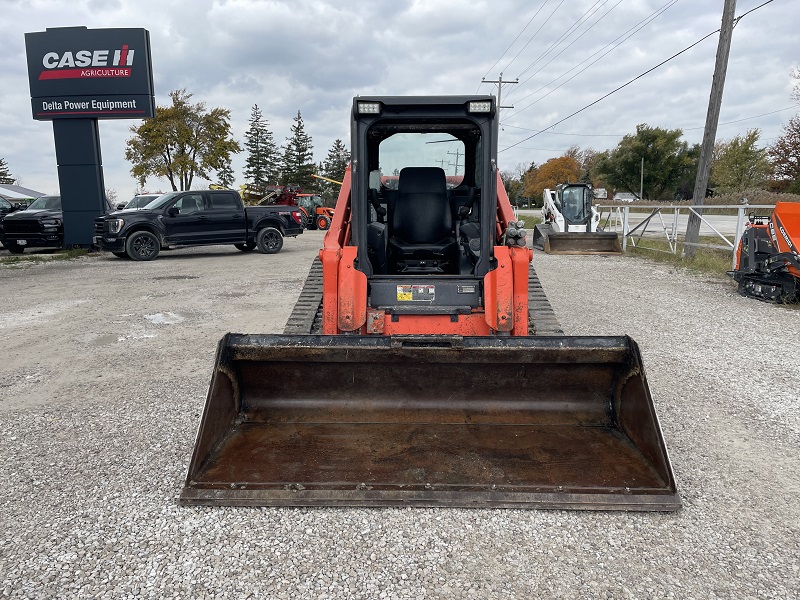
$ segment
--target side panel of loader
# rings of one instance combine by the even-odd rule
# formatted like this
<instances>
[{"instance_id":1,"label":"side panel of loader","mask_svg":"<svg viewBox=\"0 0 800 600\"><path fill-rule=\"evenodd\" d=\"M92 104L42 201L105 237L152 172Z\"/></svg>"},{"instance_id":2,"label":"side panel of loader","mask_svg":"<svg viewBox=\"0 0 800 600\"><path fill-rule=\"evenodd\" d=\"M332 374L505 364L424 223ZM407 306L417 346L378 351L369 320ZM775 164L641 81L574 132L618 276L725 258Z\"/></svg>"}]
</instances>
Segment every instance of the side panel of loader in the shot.
<instances>
[{"instance_id":1,"label":"side panel of loader","mask_svg":"<svg viewBox=\"0 0 800 600\"><path fill-rule=\"evenodd\" d=\"M470 338L434 336L387 337L242 335L229 333L220 344L217 363L181 503L213 505L478 506L642 510L676 510L680 503L636 344L628 338Z\"/></svg>"}]
</instances>

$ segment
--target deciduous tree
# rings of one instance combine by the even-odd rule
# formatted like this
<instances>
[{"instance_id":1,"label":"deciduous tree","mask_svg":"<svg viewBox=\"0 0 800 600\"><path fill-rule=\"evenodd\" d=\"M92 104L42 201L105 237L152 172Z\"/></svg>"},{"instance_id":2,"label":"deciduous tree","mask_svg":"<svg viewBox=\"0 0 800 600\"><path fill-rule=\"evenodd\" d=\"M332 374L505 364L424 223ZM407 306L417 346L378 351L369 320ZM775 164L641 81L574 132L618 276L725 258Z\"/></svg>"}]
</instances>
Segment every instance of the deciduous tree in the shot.
<instances>
[{"instance_id":1,"label":"deciduous tree","mask_svg":"<svg viewBox=\"0 0 800 600\"><path fill-rule=\"evenodd\" d=\"M787 191L800 194L800 113L784 125L782 134L769 150L769 154L772 160L773 177L785 186Z\"/></svg>"},{"instance_id":2,"label":"deciduous tree","mask_svg":"<svg viewBox=\"0 0 800 600\"><path fill-rule=\"evenodd\" d=\"M554 189L559 183L576 182L581 178L581 165L573 156L562 156L547 161L536 170L530 169L524 179L524 192L526 196L535 199L539 203L545 188Z\"/></svg>"},{"instance_id":3,"label":"deciduous tree","mask_svg":"<svg viewBox=\"0 0 800 600\"><path fill-rule=\"evenodd\" d=\"M130 127L134 137L128 140L125 157L132 164L131 173L143 187L148 177L168 178L173 190L190 190L195 176L210 180L213 173L223 170L230 165L231 154L242 151L239 145L231 136L230 111L223 108L206 109L205 103L190 104L191 94L182 89L170 93L172 105L157 108L155 117L144 121L141 125Z\"/></svg>"},{"instance_id":4,"label":"deciduous tree","mask_svg":"<svg viewBox=\"0 0 800 600\"><path fill-rule=\"evenodd\" d=\"M524 188L524 178L528 168L524 163L518 163L514 169L501 171L501 178L510 201L513 206L519 206L521 198L525 197Z\"/></svg>"},{"instance_id":5,"label":"deciduous tree","mask_svg":"<svg viewBox=\"0 0 800 600\"><path fill-rule=\"evenodd\" d=\"M682 129L668 130L643 124L639 124L635 134L624 136L615 149L598 153L595 158L594 173L596 179L601 179L616 190L639 194L642 162L644 158L644 197L653 200L671 200L685 183L693 180L697 170L698 150L699 146L691 147L682 139Z\"/></svg>"},{"instance_id":6,"label":"deciduous tree","mask_svg":"<svg viewBox=\"0 0 800 600\"><path fill-rule=\"evenodd\" d=\"M758 129L751 129L744 136L738 135L730 140L718 142L715 146L711 167L711 180L720 193L734 193L762 185L769 175L770 169L767 149L756 147L761 133Z\"/></svg>"}]
</instances>

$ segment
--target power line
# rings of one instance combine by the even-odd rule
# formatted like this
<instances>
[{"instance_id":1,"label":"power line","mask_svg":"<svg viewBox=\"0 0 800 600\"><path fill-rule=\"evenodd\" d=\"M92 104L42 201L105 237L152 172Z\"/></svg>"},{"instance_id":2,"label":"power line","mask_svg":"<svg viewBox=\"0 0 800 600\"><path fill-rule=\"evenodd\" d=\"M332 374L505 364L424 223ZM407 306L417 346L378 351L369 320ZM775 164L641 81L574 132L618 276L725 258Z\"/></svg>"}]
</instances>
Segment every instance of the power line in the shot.
<instances>
[{"instance_id":1,"label":"power line","mask_svg":"<svg viewBox=\"0 0 800 600\"><path fill-rule=\"evenodd\" d=\"M544 2L534 14L528 22L514 39L512 42L495 62L486 72L482 79L485 79L489 74L495 67L524 32L549 1L550 0L545 0ZM480 90L480 83L478 88Z\"/></svg>"},{"instance_id":2,"label":"power line","mask_svg":"<svg viewBox=\"0 0 800 600\"><path fill-rule=\"evenodd\" d=\"M558 77L522 98L520 101L524 100L537 93L545 89L550 85L562 78L599 54L602 54L574 75L557 86L544 95L508 116L511 117L529 108L559 89L598 62L641 30L663 14L678 2L678 0L670 0L666 4L613 40L602 48L585 59ZM606 53L602 53L607 49Z\"/></svg>"},{"instance_id":3,"label":"power line","mask_svg":"<svg viewBox=\"0 0 800 600\"><path fill-rule=\"evenodd\" d=\"M583 137L611 137L620 138L629 134L587 134L560 132L540 130L513 125L504 122L502 126L504 128L508 127L525 131L541 133L546 133L552 135ZM800 104L797 104L772 111L730 121L719 123L720 126L733 124L775 114L789 110L800 108ZM700 127L679 127L683 131L690 131L704 129L701 125Z\"/></svg>"},{"instance_id":4,"label":"power line","mask_svg":"<svg viewBox=\"0 0 800 600\"><path fill-rule=\"evenodd\" d=\"M566 0L561 0L558 5L534 34L518 52L506 66L504 70L508 70L513 63L520 54L533 40L539 32L549 21L555 14L561 6Z\"/></svg>"},{"instance_id":5,"label":"power line","mask_svg":"<svg viewBox=\"0 0 800 600\"><path fill-rule=\"evenodd\" d=\"M580 113L594 105L641 78L682 54L693 48L713 35L720 31L717 29L655 66L632 79L596 100L564 118L517 143L502 149L501 152L517 146L534 137Z\"/></svg>"},{"instance_id":6,"label":"power line","mask_svg":"<svg viewBox=\"0 0 800 600\"><path fill-rule=\"evenodd\" d=\"M721 123L718 125L724 125L733 124L766 116L792 109L800 108L800 104L773 111L749 117L747 117L731 121ZM704 129L704 127L693 127L691 128L681 128L685 131Z\"/></svg>"},{"instance_id":7,"label":"power line","mask_svg":"<svg viewBox=\"0 0 800 600\"><path fill-rule=\"evenodd\" d=\"M582 25L583 25L606 4L610 0L598 0L585 12L555 41L551 43L545 51L520 72L519 77L521 77L560 45L566 42L568 38L577 33ZM577 36L575 39L563 48L546 63L524 81L523 85L559 56L582 38ZM585 35L616 7L624 0L619 0L614 6L584 31L582 35Z\"/></svg>"},{"instance_id":8,"label":"power line","mask_svg":"<svg viewBox=\"0 0 800 600\"><path fill-rule=\"evenodd\" d=\"M637 80L641 78L682 54L686 52L721 30L717 29L665 60L648 70L575 112L551 125L516 143L499 150L500 153L520 145L525 142L537 136L591 107ZM735 19L734 25L747 15L774 1L768 0L743 14Z\"/></svg>"},{"instance_id":9,"label":"power line","mask_svg":"<svg viewBox=\"0 0 800 600\"><path fill-rule=\"evenodd\" d=\"M560 56L573 45L583 38L581 37L577 37L538 69L522 82L523 85L529 81ZM609 10L587 28L582 35L584 35L590 31L615 9L624 0L620 0L615 4ZM521 77L527 70L527 69L520 74ZM522 99L523 100L531 95L531 94Z\"/></svg>"}]
</instances>

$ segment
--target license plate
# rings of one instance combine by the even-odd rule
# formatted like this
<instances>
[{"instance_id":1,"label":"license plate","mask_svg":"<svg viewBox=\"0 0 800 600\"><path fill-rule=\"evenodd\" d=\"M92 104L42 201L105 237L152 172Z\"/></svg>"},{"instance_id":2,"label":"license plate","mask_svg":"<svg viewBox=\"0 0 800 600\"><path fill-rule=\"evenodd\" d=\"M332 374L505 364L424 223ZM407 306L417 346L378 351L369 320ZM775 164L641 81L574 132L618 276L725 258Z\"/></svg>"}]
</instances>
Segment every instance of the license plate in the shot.
<instances>
[{"instance_id":1,"label":"license plate","mask_svg":"<svg viewBox=\"0 0 800 600\"><path fill-rule=\"evenodd\" d=\"M18 240L16 241L17 245L23 246L27 245L27 240Z\"/></svg>"}]
</instances>

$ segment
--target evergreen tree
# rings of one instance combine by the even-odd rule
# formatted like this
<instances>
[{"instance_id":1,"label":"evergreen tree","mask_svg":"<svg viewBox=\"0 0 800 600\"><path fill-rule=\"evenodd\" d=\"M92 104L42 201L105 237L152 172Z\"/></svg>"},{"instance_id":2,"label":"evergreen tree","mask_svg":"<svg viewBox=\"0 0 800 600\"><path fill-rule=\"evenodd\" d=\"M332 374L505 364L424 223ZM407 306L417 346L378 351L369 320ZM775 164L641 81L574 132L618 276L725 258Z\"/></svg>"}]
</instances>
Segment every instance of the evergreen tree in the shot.
<instances>
[{"instance_id":1,"label":"evergreen tree","mask_svg":"<svg viewBox=\"0 0 800 600\"><path fill-rule=\"evenodd\" d=\"M10 172L7 164L5 158L0 158L0 184L14 184L14 179Z\"/></svg>"},{"instance_id":2,"label":"evergreen tree","mask_svg":"<svg viewBox=\"0 0 800 600\"><path fill-rule=\"evenodd\" d=\"M299 110L291 128L291 137L286 138L286 143L283 149L283 185L297 184L305 190L314 190L315 182L311 175L316 173L316 166L313 160L313 147L311 137L305 133L303 121Z\"/></svg>"},{"instance_id":3,"label":"evergreen tree","mask_svg":"<svg viewBox=\"0 0 800 600\"><path fill-rule=\"evenodd\" d=\"M262 113L258 106L254 105L251 112L250 126L245 135L245 148L247 152L247 157L244 172L246 182L257 188L262 188L277 181L279 174L277 148L272 135L268 128L268 122L263 119Z\"/></svg>"},{"instance_id":4,"label":"evergreen tree","mask_svg":"<svg viewBox=\"0 0 800 600\"><path fill-rule=\"evenodd\" d=\"M343 181L346 168L350 160L350 153L344 144L341 139L336 139L321 167L321 172L326 177L338 181ZM340 186L320 179L320 190L321 194L327 203L335 201L338 197Z\"/></svg>"},{"instance_id":5,"label":"evergreen tree","mask_svg":"<svg viewBox=\"0 0 800 600\"><path fill-rule=\"evenodd\" d=\"M228 163L223 165L217 172L217 176L218 184L225 188L232 189L234 181L234 175L231 162L229 161Z\"/></svg>"}]
</instances>

